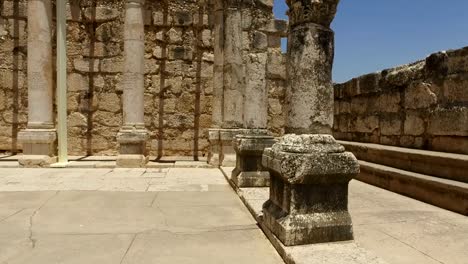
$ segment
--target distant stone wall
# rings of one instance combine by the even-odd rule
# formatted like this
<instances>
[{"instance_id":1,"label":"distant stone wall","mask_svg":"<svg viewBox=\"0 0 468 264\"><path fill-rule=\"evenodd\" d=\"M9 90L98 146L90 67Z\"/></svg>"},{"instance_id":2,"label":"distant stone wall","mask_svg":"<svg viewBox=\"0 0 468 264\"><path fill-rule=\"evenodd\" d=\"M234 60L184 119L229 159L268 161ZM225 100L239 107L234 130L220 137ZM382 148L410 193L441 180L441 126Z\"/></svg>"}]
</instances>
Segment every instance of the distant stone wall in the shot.
<instances>
[{"instance_id":1,"label":"distant stone wall","mask_svg":"<svg viewBox=\"0 0 468 264\"><path fill-rule=\"evenodd\" d=\"M335 85L335 111L334 136L339 139L352 141L376 143L388 145L439 151L468 154L468 47L458 50L454 50L432 54L426 60L376 73L365 75L351 80L345 83Z\"/></svg>"},{"instance_id":2,"label":"distant stone wall","mask_svg":"<svg viewBox=\"0 0 468 264\"><path fill-rule=\"evenodd\" d=\"M213 14L211 1L146 1L145 35L145 123L150 135L148 146L150 155L176 155L205 156L208 150L207 131L211 126L211 112L213 85ZM122 85L124 0L72 0L68 12L68 132L69 155L115 155L119 152L116 137L122 123ZM17 134L27 124L27 0L2 0L0 7L0 151L15 152L21 151L21 146L17 141ZM244 61L255 61L258 56L267 56L267 63L259 66L265 68L262 75L246 72L246 78L266 80L269 91L269 129L278 135L282 133L282 102L284 98L284 56L281 52L280 41L285 35L287 24L282 21L274 21L271 1L259 0L246 3L242 16L244 36Z\"/></svg>"}]
</instances>

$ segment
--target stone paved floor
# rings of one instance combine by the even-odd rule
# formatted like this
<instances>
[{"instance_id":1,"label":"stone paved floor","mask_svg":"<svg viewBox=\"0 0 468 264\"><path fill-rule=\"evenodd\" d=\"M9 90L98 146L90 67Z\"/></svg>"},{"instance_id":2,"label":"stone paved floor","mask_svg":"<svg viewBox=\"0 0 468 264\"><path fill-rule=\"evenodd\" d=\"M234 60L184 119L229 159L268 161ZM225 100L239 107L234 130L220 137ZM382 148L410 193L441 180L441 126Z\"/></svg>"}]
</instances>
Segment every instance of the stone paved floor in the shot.
<instances>
[{"instance_id":1,"label":"stone paved floor","mask_svg":"<svg viewBox=\"0 0 468 264\"><path fill-rule=\"evenodd\" d=\"M283 263L250 214L229 186L218 169L190 168L104 169L24 169L2 168L0 172L0 263L172 263L246 263L265 264ZM468 218L418 201L353 180L350 186L350 210L353 218L356 241L359 246L389 263L448 263L468 263ZM241 191L252 206L258 209L268 196L268 189L255 188ZM331 263L346 263L335 259Z\"/></svg>"},{"instance_id":2,"label":"stone paved floor","mask_svg":"<svg viewBox=\"0 0 468 264\"><path fill-rule=\"evenodd\" d=\"M171 264L214 263L283 263L281 259L257 225L234 191L229 186L218 169L23 169L5 169L0 169L0 263L35 263L39 264L64 263L124 263L131 264L146 263Z\"/></svg>"}]
</instances>

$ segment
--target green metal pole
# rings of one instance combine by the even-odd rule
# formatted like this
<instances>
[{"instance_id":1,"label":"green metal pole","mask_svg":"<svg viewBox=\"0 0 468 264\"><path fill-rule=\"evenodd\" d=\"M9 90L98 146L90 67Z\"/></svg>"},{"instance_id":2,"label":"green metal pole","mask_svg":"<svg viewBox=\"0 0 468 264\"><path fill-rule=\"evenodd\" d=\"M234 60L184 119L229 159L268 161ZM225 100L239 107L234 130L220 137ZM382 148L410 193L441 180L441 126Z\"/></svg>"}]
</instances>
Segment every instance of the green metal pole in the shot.
<instances>
[{"instance_id":1,"label":"green metal pole","mask_svg":"<svg viewBox=\"0 0 468 264\"><path fill-rule=\"evenodd\" d=\"M58 123L57 127L58 141L58 165L64 166L68 163L67 146L67 80L67 62L66 39L66 0L56 0L57 34L57 101Z\"/></svg>"}]
</instances>

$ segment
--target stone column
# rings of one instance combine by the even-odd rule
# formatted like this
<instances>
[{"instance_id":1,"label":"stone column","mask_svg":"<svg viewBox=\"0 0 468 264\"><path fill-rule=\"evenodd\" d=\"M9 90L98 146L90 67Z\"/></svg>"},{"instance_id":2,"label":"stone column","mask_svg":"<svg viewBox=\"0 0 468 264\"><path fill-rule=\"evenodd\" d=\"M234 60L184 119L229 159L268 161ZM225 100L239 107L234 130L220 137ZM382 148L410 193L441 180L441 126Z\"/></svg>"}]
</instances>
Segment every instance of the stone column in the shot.
<instances>
[{"instance_id":1,"label":"stone column","mask_svg":"<svg viewBox=\"0 0 468 264\"><path fill-rule=\"evenodd\" d=\"M234 166L236 158L232 143L234 137L239 134L243 133L243 107L244 95L243 95L245 84L242 45L241 0L217 0L215 3L215 19L214 44L215 61L214 76L213 121L215 128L209 130L209 138L211 151L208 162L215 166Z\"/></svg>"},{"instance_id":2,"label":"stone column","mask_svg":"<svg viewBox=\"0 0 468 264\"><path fill-rule=\"evenodd\" d=\"M261 50L253 45L253 47L257 53L252 53L248 55L248 60L246 64L246 79L244 109L244 120L245 134L237 135L234 141L234 149L236 152L236 167L232 172L231 179L236 186L241 187L265 187L269 186L270 175L267 169L262 166L262 157L264 149L272 146L275 142L273 137L269 134L267 129L268 111L268 94L265 77L266 73L267 55L266 50Z\"/></svg>"},{"instance_id":3,"label":"stone column","mask_svg":"<svg viewBox=\"0 0 468 264\"><path fill-rule=\"evenodd\" d=\"M120 154L117 159L117 166L122 167L144 167L148 160L146 153L146 143L148 135L144 122L144 75L145 69L144 54L145 50L144 35L144 21L143 16L144 0L127 0L125 10L124 43L124 52L125 62L123 76L123 125L117 136L118 141L120 144Z\"/></svg>"},{"instance_id":4,"label":"stone column","mask_svg":"<svg viewBox=\"0 0 468 264\"><path fill-rule=\"evenodd\" d=\"M271 175L270 198L263 206L264 218L264 225L282 241L286 246L348 240L353 240L352 222L348 210L348 182L359 173L359 165L353 154L345 151L343 146L337 143L331 134L333 119L333 92L331 74L334 52L334 33L330 28L339 0L308 1L296 0L289 0L290 31L289 36L287 69L288 77L287 102L287 134L280 141L264 152L263 163L269 170Z\"/></svg>"},{"instance_id":5,"label":"stone column","mask_svg":"<svg viewBox=\"0 0 468 264\"><path fill-rule=\"evenodd\" d=\"M18 137L23 146L23 155L19 160L20 166L29 167L46 167L57 161L55 156L56 150L56 131L54 127L53 100L54 77L52 49L52 5L51 0L30 0L28 3L28 45L27 73L28 81L28 121L27 128L19 133Z\"/></svg>"}]
</instances>

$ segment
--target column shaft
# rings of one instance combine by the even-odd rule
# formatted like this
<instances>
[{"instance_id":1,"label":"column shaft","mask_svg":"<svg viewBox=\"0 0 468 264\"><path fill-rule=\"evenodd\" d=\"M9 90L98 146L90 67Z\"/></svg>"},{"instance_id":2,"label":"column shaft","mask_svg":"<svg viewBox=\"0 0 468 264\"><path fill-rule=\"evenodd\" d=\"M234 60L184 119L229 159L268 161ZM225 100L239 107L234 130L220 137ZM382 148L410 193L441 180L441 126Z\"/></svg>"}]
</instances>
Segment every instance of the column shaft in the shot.
<instances>
[{"instance_id":1,"label":"column shaft","mask_svg":"<svg viewBox=\"0 0 468 264\"><path fill-rule=\"evenodd\" d=\"M145 63L144 58L145 46L144 39L145 35L143 13L145 0L127 0L125 11L124 40L124 51L125 63L123 75L123 125L117 136L120 146L120 155L118 156L116 164L120 167L144 167L148 161L146 154L146 142L148 135L144 121L144 83Z\"/></svg>"},{"instance_id":2,"label":"column shaft","mask_svg":"<svg viewBox=\"0 0 468 264\"><path fill-rule=\"evenodd\" d=\"M286 107L287 111L286 128L286 133L305 134L331 134L333 125L333 91L331 75L334 53L334 34L332 30L321 25L310 22L292 27L288 44L289 54L287 65L289 85L286 91Z\"/></svg>"},{"instance_id":3,"label":"column shaft","mask_svg":"<svg viewBox=\"0 0 468 264\"><path fill-rule=\"evenodd\" d=\"M123 76L124 87L123 88L123 112L124 126L136 126L142 128L144 127L144 78L145 64L144 60L145 46L144 40L143 1L135 0L128 0L126 5L125 14L124 39L124 52L125 62Z\"/></svg>"},{"instance_id":4,"label":"column shaft","mask_svg":"<svg viewBox=\"0 0 468 264\"><path fill-rule=\"evenodd\" d=\"M213 82L212 117L212 123L213 127L218 128L222 127L223 117L223 104L224 100L223 96L224 78L224 14L224 10L223 1L215 1L214 10L214 42L213 40L214 48L214 63Z\"/></svg>"},{"instance_id":5,"label":"column shaft","mask_svg":"<svg viewBox=\"0 0 468 264\"><path fill-rule=\"evenodd\" d=\"M54 128L53 101L53 86L54 88L52 45L52 5L51 0L30 0L28 3L28 56L27 60L28 82L28 128L44 128L49 129Z\"/></svg>"},{"instance_id":6,"label":"column shaft","mask_svg":"<svg viewBox=\"0 0 468 264\"><path fill-rule=\"evenodd\" d=\"M56 162L55 152L56 134L54 127L53 98L54 78L52 47L52 4L51 0L30 0L28 3L28 64L27 68L28 88L28 121L27 128L19 133L18 138L22 144L23 150L23 155L19 160L20 166L27 167L47 167L51 164Z\"/></svg>"},{"instance_id":7,"label":"column shaft","mask_svg":"<svg viewBox=\"0 0 468 264\"><path fill-rule=\"evenodd\" d=\"M245 84L245 74L243 62L242 41L241 5L240 1L226 1L225 11L224 26L224 91L223 128L242 128L244 124L243 119L243 108Z\"/></svg>"}]
</instances>

